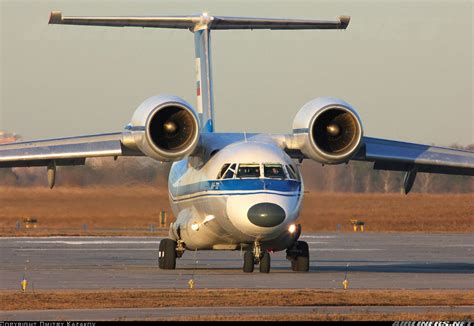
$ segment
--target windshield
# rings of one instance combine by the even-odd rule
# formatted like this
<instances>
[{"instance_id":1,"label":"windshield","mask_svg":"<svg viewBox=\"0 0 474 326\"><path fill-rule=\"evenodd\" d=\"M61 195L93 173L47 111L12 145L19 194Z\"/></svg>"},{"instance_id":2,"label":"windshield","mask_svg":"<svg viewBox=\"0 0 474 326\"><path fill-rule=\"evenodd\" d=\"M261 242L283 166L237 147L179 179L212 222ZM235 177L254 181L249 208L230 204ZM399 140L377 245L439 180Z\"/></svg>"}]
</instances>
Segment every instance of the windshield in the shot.
<instances>
[{"instance_id":1,"label":"windshield","mask_svg":"<svg viewBox=\"0 0 474 326\"><path fill-rule=\"evenodd\" d=\"M236 165L235 163L231 165L225 173L223 177L223 179L232 179L234 176Z\"/></svg>"},{"instance_id":2,"label":"windshield","mask_svg":"<svg viewBox=\"0 0 474 326\"><path fill-rule=\"evenodd\" d=\"M237 178L259 178L260 176L260 166L257 164L240 164L237 173Z\"/></svg>"},{"instance_id":3,"label":"windshield","mask_svg":"<svg viewBox=\"0 0 474 326\"><path fill-rule=\"evenodd\" d=\"M221 179L223 176L225 172L226 172L230 165L229 163L225 164L224 164L222 168L217 177L217 179Z\"/></svg>"},{"instance_id":4,"label":"windshield","mask_svg":"<svg viewBox=\"0 0 474 326\"><path fill-rule=\"evenodd\" d=\"M297 170L296 171L292 165L286 165L289 176L291 179L300 180L299 174Z\"/></svg>"},{"instance_id":5,"label":"windshield","mask_svg":"<svg viewBox=\"0 0 474 326\"><path fill-rule=\"evenodd\" d=\"M283 167L281 164L264 164L264 176L268 178L272 178L285 179L286 177Z\"/></svg>"}]
</instances>

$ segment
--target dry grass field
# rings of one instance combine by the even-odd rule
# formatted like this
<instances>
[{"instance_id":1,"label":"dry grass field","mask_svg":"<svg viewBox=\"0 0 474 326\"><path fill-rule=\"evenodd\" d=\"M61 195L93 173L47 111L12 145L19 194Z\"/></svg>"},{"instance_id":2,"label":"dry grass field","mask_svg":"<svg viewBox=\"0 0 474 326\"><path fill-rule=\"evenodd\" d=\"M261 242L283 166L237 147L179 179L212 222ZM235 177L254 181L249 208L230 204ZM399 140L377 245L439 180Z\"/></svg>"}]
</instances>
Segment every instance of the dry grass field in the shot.
<instances>
[{"instance_id":1,"label":"dry grass field","mask_svg":"<svg viewBox=\"0 0 474 326\"><path fill-rule=\"evenodd\" d=\"M170 215L169 223L172 219L166 190L149 187L132 185L127 187L118 187L79 188L59 187L55 189L39 188L0 187L0 235L96 235L103 234L140 235L150 235L150 225L159 226L159 211L166 210ZM310 192L305 194L302 212L299 221L303 226L303 231L351 231L350 219L356 218L365 221L365 231L446 232L474 232L474 194L422 194L412 193L407 196L400 194L376 194L324 193ZM23 218L36 217L38 221L38 228L26 230L22 224ZM20 231L16 230L16 221L20 221ZM88 230L82 229L85 223Z\"/></svg>"},{"instance_id":2,"label":"dry grass field","mask_svg":"<svg viewBox=\"0 0 474 326\"><path fill-rule=\"evenodd\" d=\"M443 313L433 311L429 306L462 306L474 304L474 295L472 291L436 290L413 290L401 291L377 290L309 290L305 289L297 290L245 290L223 289L217 290L195 289L191 290L123 290L101 291L43 291L22 293L11 291L0 291L0 300L3 311L20 310L74 309L141 308L178 307L210 307L217 306L221 307L252 306L312 306L316 307L333 306L427 306L427 313L364 313L356 312L344 314L313 313L297 314L289 314L285 313L268 315L263 314L231 316L213 315L204 316L187 316L165 319L180 321L230 321L234 320L245 321L262 320L266 321L319 320L325 321L364 320L385 320L389 321L400 320L408 321L429 320L473 320L474 313L461 313L457 312Z\"/></svg>"},{"instance_id":3,"label":"dry grass field","mask_svg":"<svg viewBox=\"0 0 474 326\"><path fill-rule=\"evenodd\" d=\"M347 290L285 289L281 290L265 289L219 289L215 290L201 289L185 290L99 290L67 291L41 291L22 293L15 291L0 291L0 301L2 305L2 310L70 309L104 308L144 308L167 307L210 307L217 306L221 307L242 306L465 306L474 305L474 292L466 290L405 290L401 291L385 290Z\"/></svg>"}]
</instances>

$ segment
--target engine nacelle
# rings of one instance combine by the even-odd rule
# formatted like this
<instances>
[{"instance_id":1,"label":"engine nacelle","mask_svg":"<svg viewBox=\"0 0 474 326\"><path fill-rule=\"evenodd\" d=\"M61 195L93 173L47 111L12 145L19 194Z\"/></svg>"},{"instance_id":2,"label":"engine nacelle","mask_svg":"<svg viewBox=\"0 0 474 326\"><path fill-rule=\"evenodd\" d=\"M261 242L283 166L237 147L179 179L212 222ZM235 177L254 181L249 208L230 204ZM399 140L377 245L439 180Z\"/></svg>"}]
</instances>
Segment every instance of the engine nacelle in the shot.
<instances>
[{"instance_id":1,"label":"engine nacelle","mask_svg":"<svg viewBox=\"0 0 474 326\"><path fill-rule=\"evenodd\" d=\"M304 105L295 116L293 123L294 147L298 149L308 157L321 163L332 164L336 164L348 161L357 151L361 143L363 133L363 129L361 121L356 111L349 104L342 100L335 98L325 97L321 97L313 100Z\"/></svg>"},{"instance_id":2,"label":"engine nacelle","mask_svg":"<svg viewBox=\"0 0 474 326\"><path fill-rule=\"evenodd\" d=\"M160 161L174 161L179 160L193 153L199 141L200 129L199 117L191 105L179 97L167 95L160 95L151 97L144 101L136 110L133 115L130 124L125 128L132 133L125 140L125 146L137 148L147 156Z\"/></svg>"}]
</instances>

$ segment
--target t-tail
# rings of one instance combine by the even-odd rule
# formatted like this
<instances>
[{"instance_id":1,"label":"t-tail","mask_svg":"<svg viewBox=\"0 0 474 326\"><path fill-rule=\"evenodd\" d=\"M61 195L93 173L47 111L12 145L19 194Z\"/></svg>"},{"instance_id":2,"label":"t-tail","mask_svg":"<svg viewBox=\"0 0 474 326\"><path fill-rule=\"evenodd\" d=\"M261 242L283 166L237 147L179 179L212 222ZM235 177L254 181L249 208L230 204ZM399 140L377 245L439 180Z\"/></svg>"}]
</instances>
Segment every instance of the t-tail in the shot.
<instances>
[{"instance_id":1,"label":"t-tail","mask_svg":"<svg viewBox=\"0 0 474 326\"><path fill-rule=\"evenodd\" d=\"M182 16L116 17L64 17L60 11L52 11L50 17L49 24L63 24L78 25L124 27L161 28L187 29L194 33L195 50L197 109L201 122L202 132L214 132L214 112L211 55L211 30L255 29L286 30L319 29L346 29L351 18L347 16L340 16L338 21L287 19L234 17L211 16L206 13L198 15Z\"/></svg>"}]
</instances>

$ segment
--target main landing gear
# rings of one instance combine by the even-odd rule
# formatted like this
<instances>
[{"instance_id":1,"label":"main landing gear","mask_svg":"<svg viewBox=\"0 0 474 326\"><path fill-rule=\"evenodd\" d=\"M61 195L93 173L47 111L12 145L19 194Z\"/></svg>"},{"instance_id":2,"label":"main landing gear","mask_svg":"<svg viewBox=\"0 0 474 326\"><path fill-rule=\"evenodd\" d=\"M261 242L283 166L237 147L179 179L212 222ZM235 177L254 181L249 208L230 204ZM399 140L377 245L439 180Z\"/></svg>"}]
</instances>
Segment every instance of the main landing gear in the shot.
<instances>
[{"instance_id":1,"label":"main landing gear","mask_svg":"<svg viewBox=\"0 0 474 326\"><path fill-rule=\"evenodd\" d=\"M160 269L176 269L176 258L180 258L184 252L185 248L183 241L175 241L171 239L161 239L159 246L159 253L158 264Z\"/></svg>"},{"instance_id":2,"label":"main landing gear","mask_svg":"<svg viewBox=\"0 0 474 326\"><path fill-rule=\"evenodd\" d=\"M291 266L293 271L305 272L309 272L309 249L308 244L304 241L296 241L293 246L286 250L287 259L291 261Z\"/></svg>"},{"instance_id":3,"label":"main landing gear","mask_svg":"<svg viewBox=\"0 0 474 326\"><path fill-rule=\"evenodd\" d=\"M259 269L261 273L270 273L270 267L271 263L270 254L266 251L262 252L259 242L255 242L253 246L252 250L249 250L244 253L244 257L243 272L250 273L254 271L254 265L258 263L259 265Z\"/></svg>"}]
</instances>

